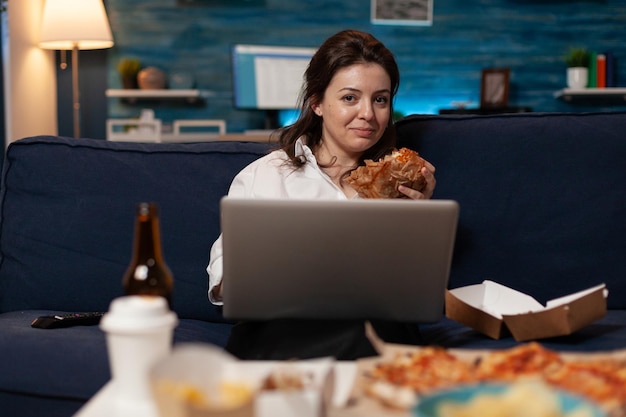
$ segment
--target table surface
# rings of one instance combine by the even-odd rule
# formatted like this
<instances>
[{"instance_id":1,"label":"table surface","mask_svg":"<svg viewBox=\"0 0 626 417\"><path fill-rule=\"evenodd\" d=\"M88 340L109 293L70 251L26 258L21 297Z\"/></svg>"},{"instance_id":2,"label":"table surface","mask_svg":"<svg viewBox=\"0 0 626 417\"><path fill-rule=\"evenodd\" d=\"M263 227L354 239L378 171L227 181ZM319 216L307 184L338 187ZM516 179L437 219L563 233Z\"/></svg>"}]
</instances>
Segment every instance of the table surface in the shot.
<instances>
[{"instance_id":1,"label":"table surface","mask_svg":"<svg viewBox=\"0 0 626 417\"><path fill-rule=\"evenodd\" d=\"M329 409L326 417L409 417L413 414L409 411L394 410L385 407L378 402L359 393L358 388L358 375L381 359L381 357L361 359L357 362L337 362L333 365L335 380L335 387L344 387L335 390L333 400L334 406ZM72 417L159 417L155 404L151 401L135 404L131 407L123 407L116 403L116 395L114 382L110 381ZM561 353L564 358L573 359L610 358L622 360L626 360L626 348L610 352L580 353ZM451 353L471 361L485 352L480 350L448 349ZM386 353L407 352L416 348L399 345L388 345ZM345 406L338 407L339 403Z\"/></svg>"},{"instance_id":2,"label":"table surface","mask_svg":"<svg viewBox=\"0 0 626 417\"><path fill-rule=\"evenodd\" d=\"M150 402L146 403L139 403L132 407L126 407L115 404L115 388L112 382L109 382L84 406L73 416L76 417L126 417L130 416L137 417L160 417L154 403ZM365 399L341 408L331 407L326 417L369 417L374 416L381 417L410 417L412 413L395 410L385 409L373 401Z\"/></svg>"},{"instance_id":3,"label":"table surface","mask_svg":"<svg viewBox=\"0 0 626 417\"><path fill-rule=\"evenodd\" d=\"M109 381L106 385L79 410L73 417L125 417L129 416L138 417L160 417L156 408L156 405L152 402L138 402L132 406L117 404L115 400L116 395L114 381ZM367 398L363 398L356 401L349 401L347 406L343 407L331 407L328 411L327 417L369 417L373 416L382 417L409 417L412 413L387 409L383 407L376 402ZM338 365L348 367L355 365L352 363L340 364Z\"/></svg>"}]
</instances>

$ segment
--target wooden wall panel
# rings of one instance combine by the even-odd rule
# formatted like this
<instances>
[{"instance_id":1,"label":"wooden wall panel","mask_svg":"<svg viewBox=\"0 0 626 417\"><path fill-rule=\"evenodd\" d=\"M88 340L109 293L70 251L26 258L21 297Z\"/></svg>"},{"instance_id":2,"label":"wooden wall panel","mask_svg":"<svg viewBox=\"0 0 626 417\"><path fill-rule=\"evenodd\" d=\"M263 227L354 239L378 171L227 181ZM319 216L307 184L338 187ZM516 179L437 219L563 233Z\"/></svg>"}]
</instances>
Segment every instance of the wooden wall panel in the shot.
<instances>
[{"instance_id":1,"label":"wooden wall panel","mask_svg":"<svg viewBox=\"0 0 626 417\"><path fill-rule=\"evenodd\" d=\"M395 108L403 113L436 113L442 108L450 108L452 102L470 102L478 106L481 68L506 67L511 69L510 105L530 106L535 111L553 112L626 110L626 106L571 105L555 99L552 94L566 85L563 54L572 46L584 46L597 51L613 50L618 62L618 85L626 87L626 48L622 38L626 24L626 0L434 0L433 26L395 26L370 24L370 0L320 0L313 2L290 0L106 0L116 44L108 53L108 88L120 88L120 83L115 67L121 57L136 56L146 65L156 66L166 71L189 71L195 76L198 88L216 93L204 105L195 107L158 103L146 103L165 121L181 118L222 118L227 120L229 131L262 128L263 116L260 112L233 109L231 80L230 47L236 43L305 46L316 46L334 32L347 28L369 31L381 40L396 54L403 77ZM108 99L109 117L132 117L138 115L142 106L124 104L116 99Z\"/></svg>"}]
</instances>

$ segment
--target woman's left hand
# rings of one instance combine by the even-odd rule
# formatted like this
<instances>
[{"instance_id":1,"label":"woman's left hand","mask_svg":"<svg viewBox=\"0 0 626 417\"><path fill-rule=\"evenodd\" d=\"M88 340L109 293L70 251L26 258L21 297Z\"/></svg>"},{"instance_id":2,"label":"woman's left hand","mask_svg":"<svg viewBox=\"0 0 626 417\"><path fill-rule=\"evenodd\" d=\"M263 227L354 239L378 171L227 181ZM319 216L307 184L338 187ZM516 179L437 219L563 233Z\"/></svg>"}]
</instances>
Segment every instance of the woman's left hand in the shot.
<instances>
[{"instance_id":1,"label":"woman's left hand","mask_svg":"<svg viewBox=\"0 0 626 417\"><path fill-rule=\"evenodd\" d=\"M405 186L400 185L397 190L399 191L411 199L417 200L424 199L430 199L434 191L436 184L436 180L434 175L435 171L435 167L430 163L427 160L425 165L422 169L422 174L426 180L426 185L425 189L421 192L418 191Z\"/></svg>"}]
</instances>

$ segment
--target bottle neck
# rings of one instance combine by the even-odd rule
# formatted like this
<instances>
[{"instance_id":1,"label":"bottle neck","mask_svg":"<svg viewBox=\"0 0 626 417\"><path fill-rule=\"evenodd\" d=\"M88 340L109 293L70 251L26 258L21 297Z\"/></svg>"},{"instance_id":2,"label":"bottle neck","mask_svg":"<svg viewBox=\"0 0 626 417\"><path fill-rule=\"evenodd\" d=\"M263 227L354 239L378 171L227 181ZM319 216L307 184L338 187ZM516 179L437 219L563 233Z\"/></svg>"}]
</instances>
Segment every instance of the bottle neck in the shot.
<instances>
[{"instance_id":1,"label":"bottle neck","mask_svg":"<svg viewBox=\"0 0 626 417\"><path fill-rule=\"evenodd\" d=\"M157 210L155 204L140 204L138 211L135 228L135 238L133 254L134 261L145 262L151 259L155 262L160 262L162 258L159 224Z\"/></svg>"}]
</instances>

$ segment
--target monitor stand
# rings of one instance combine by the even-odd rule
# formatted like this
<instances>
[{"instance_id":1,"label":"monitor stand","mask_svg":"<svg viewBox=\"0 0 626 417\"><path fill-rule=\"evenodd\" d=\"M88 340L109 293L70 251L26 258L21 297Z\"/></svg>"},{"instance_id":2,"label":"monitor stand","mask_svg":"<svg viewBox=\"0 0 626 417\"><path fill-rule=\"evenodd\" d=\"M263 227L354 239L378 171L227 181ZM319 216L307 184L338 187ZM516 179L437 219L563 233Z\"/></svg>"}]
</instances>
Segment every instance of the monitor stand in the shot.
<instances>
[{"instance_id":1,"label":"monitor stand","mask_svg":"<svg viewBox=\"0 0 626 417\"><path fill-rule=\"evenodd\" d=\"M265 110L265 122L264 129L269 130L274 130L280 128L279 119L279 111L277 110Z\"/></svg>"}]
</instances>

